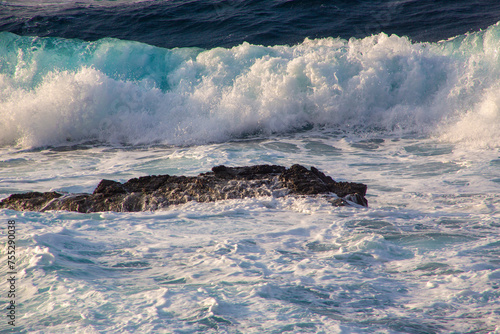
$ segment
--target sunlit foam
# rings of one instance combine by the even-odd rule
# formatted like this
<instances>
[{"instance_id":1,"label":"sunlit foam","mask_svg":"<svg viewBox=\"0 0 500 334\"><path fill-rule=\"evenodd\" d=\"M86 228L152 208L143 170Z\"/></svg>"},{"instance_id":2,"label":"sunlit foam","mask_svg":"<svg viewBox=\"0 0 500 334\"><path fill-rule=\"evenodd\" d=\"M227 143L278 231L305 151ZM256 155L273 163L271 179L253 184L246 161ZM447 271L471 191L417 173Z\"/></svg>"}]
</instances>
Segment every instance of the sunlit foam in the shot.
<instances>
[{"instance_id":1,"label":"sunlit foam","mask_svg":"<svg viewBox=\"0 0 500 334\"><path fill-rule=\"evenodd\" d=\"M266 47L245 43L229 49L217 48L206 50L188 48L167 50L139 43L107 39L93 42L25 37L2 33L0 38L9 41L7 49L2 50L5 65L0 74L0 145L17 145L24 147L59 145L82 141L99 141L104 143L189 145L224 141L252 134L286 133L313 126L325 126L367 132L380 131L440 136L443 140L465 142L481 146L498 146L498 63L499 27L495 25L484 31L441 43L413 43L406 38L381 34L361 39L346 40L331 38L308 40L298 45Z\"/></svg>"}]
</instances>

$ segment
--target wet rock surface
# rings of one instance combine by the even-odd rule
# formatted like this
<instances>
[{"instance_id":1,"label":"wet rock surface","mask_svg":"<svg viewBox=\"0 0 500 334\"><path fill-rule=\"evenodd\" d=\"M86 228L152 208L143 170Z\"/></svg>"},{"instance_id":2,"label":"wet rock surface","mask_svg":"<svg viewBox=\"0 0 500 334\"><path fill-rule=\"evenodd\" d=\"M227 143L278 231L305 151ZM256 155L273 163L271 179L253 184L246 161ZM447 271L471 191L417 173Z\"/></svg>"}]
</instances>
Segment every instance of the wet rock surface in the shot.
<instances>
[{"instance_id":1,"label":"wet rock surface","mask_svg":"<svg viewBox=\"0 0 500 334\"><path fill-rule=\"evenodd\" d=\"M337 182L314 167L309 168L299 165L294 165L289 168L275 165L261 165L238 167L228 167L221 165L212 168L211 172L203 173L197 176L184 176L156 175L133 178L124 183L111 180L102 180L92 194L66 194L55 192L33 192L22 194L14 194L0 202L0 208L7 208L20 211L32 211L65 210L86 213L93 212L112 211L123 212L155 210L190 201L206 202L229 199L239 199L251 197L264 196L306 195L310 196L319 195L325 196L334 206L353 205L369 206L365 197L367 188L365 184L348 182Z\"/></svg>"}]
</instances>

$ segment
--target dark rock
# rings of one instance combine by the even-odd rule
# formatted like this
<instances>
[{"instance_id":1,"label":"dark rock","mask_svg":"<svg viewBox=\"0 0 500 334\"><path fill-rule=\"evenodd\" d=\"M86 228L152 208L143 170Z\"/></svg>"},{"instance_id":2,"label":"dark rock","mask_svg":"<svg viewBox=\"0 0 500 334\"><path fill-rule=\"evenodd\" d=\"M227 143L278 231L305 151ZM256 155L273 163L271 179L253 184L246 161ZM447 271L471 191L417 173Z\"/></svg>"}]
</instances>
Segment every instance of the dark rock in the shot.
<instances>
[{"instance_id":1,"label":"dark rock","mask_svg":"<svg viewBox=\"0 0 500 334\"><path fill-rule=\"evenodd\" d=\"M280 178L284 185L289 188L293 193L307 195L318 194L331 192L337 194L337 196L342 197L346 196L349 194L359 194L363 199L366 194L367 186L363 184L348 182L337 182L314 167L309 170L300 165L293 165L292 167L281 174Z\"/></svg>"},{"instance_id":2,"label":"dark rock","mask_svg":"<svg viewBox=\"0 0 500 334\"><path fill-rule=\"evenodd\" d=\"M20 211L66 210L82 212L119 211L139 211L154 210L191 201L205 202L228 199L238 199L261 196L308 195L322 195L328 197L333 205L340 206L355 204L363 206L368 206L365 196L367 188L365 184L346 182L337 182L314 167L308 169L300 165L294 165L288 169L282 166L270 165L260 165L240 167L228 167L221 165L212 168L211 172L201 174L194 177L162 175L147 176L131 179L123 184L112 180L102 180L92 194L72 194L64 195L56 192L38 193L14 194L0 202L0 208L8 208Z\"/></svg>"},{"instance_id":3,"label":"dark rock","mask_svg":"<svg viewBox=\"0 0 500 334\"><path fill-rule=\"evenodd\" d=\"M167 175L161 175L159 176L154 175L150 176L135 178L129 180L123 185L127 192L151 192L159 188L166 183L171 180L171 176Z\"/></svg>"},{"instance_id":4,"label":"dark rock","mask_svg":"<svg viewBox=\"0 0 500 334\"><path fill-rule=\"evenodd\" d=\"M47 192L43 193L37 192L27 192L29 193L17 194L13 194L9 197L5 199L0 202L0 208L8 208L19 211L39 211L47 204L53 200L58 198L63 195L56 192Z\"/></svg>"},{"instance_id":5,"label":"dark rock","mask_svg":"<svg viewBox=\"0 0 500 334\"><path fill-rule=\"evenodd\" d=\"M252 179L257 178L261 175L266 175L279 174L285 172L286 168L282 166L272 165L259 165L239 167L227 167L223 165L212 167L212 171L217 177L230 178L236 177L246 179ZM203 175L207 175L211 173L207 173Z\"/></svg>"},{"instance_id":6,"label":"dark rock","mask_svg":"<svg viewBox=\"0 0 500 334\"><path fill-rule=\"evenodd\" d=\"M291 190L291 193L305 195L311 195L315 194L328 193L329 191L326 183L313 172L300 165L296 164L289 169L283 172L280 176L280 180L285 186Z\"/></svg>"},{"instance_id":7,"label":"dark rock","mask_svg":"<svg viewBox=\"0 0 500 334\"><path fill-rule=\"evenodd\" d=\"M95 190L94 189L93 195L102 194L106 196L123 193L127 193L127 191L124 186L124 185L116 181L103 179L98 185Z\"/></svg>"}]
</instances>

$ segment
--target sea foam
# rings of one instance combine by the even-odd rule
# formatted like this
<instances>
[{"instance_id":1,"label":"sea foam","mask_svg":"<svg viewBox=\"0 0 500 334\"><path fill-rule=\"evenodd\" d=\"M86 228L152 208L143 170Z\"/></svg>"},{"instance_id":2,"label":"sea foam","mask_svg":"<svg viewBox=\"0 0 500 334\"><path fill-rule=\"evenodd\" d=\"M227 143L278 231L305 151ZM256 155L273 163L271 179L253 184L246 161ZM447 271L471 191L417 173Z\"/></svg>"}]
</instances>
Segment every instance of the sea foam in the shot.
<instances>
[{"instance_id":1,"label":"sea foam","mask_svg":"<svg viewBox=\"0 0 500 334\"><path fill-rule=\"evenodd\" d=\"M499 115L500 63L497 55L500 45L500 28L498 24L483 31L437 43L413 43L408 38L381 34L359 39L344 40L339 38L307 39L298 45L267 47L245 43L229 49L217 48L206 50L195 48L164 49L136 42L108 39L91 42L53 38L21 37L8 33L0 34L0 145L15 145L26 148L92 141L107 143L187 145L220 142L255 134L287 133L314 126L338 128L345 131L413 133L436 136L446 141L467 143L476 146L499 146Z\"/></svg>"}]
</instances>

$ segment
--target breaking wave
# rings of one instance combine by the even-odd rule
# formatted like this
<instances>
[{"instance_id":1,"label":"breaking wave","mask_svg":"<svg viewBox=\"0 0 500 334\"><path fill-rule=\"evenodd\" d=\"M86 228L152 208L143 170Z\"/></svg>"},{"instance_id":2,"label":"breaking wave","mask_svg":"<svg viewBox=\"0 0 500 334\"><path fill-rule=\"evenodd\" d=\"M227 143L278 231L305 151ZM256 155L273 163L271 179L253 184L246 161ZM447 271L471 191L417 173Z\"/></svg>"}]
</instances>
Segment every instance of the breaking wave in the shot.
<instances>
[{"instance_id":1,"label":"breaking wave","mask_svg":"<svg viewBox=\"0 0 500 334\"><path fill-rule=\"evenodd\" d=\"M497 23L486 30L435 43L413 43L407 37L389 36L383 33L360 39L345 40L340 38L308 39L294 46L262 46L245 43L234 47L209 49L185 48L166 49L135 42L107 38L93 42L56 38L22 37L9 33L0 33L0 146L37 147L87 141L98 141L103 143L188 145L225 141L254 134L264 135L286 133L313 127L331 127L346 131L414 133L482 147L497 147L500 142L500 27Z\"/></svg>"}]
</instances>

